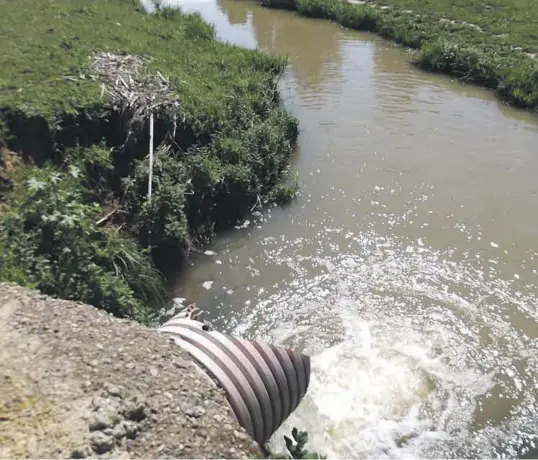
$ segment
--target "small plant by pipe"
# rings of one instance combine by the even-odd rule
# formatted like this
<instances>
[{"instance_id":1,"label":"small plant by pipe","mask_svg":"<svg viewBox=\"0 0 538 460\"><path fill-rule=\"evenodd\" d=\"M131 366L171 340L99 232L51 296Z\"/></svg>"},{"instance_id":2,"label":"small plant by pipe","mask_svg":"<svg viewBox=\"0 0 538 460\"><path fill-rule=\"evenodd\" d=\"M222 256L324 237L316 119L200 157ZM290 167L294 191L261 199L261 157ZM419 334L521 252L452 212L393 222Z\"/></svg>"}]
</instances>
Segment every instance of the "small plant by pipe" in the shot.
<instances>
[{"instance_id":1,"label":"small plant by pipe","mask_svg":"<svg viewBox=\"0 0 538 460\"><path fill-rule=\"evenodd\" d=\"M288 453L274 453L268 446L264 446L264 453L266 458L277 459L320 459L322 460L327 458L327 456L314 452L309 451L305 448L308 441L308 433L305 431L299 431L295 426L291 433L291 438L285 435L284 436L287 452Z\"/></svg>"}]
</instances>

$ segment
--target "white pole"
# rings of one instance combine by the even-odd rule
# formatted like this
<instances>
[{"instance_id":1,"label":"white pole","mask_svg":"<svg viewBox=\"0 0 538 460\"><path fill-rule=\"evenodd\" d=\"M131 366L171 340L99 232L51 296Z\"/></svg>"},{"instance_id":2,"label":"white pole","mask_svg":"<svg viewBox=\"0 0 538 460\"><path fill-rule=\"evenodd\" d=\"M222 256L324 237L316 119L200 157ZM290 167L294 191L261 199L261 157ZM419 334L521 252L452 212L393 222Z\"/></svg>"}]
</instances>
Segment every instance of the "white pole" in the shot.
<instances>
[{"instance_id":1,"label":"white pole","mask_svg":"<svg viewBox=\"0 0 538 460\"><path fill-rule=\"evenodd\" d=\"M152 187L153 165L153 148L154 126L154 117L153 112L150 112L150 124L149 128L150 132L149 131L150 136L149 145L149 167L148 190L148 200L152 199L151 198L152 192Z\"/></svg>"},{"instance_id":2,"label":"white pole","mask_svg":"<svg viewBox=\"0 0 538 460\"><path fill-rule=\"evenodd\" d=\"M150 124L149 128L150 132L149 149L149 165L148 188L148 197L147 195L148 202L151 200L152 192L153 163L154 157L153 147L154 129L154 119L153 110L150 113ZM151 242L150 244L151 236L151 230L148 233L148 250L151 250Z\"/></svg>"}]
</instances>

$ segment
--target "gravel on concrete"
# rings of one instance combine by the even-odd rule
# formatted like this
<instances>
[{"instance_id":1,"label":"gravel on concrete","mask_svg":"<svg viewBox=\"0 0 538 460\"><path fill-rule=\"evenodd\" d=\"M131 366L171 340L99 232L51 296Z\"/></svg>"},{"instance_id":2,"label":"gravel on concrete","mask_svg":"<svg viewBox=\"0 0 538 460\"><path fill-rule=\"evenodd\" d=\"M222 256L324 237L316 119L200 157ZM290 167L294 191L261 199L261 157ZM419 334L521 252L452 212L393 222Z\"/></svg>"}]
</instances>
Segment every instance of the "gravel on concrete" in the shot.
<instances>
[{"instance_id":1,"label":"gravel on concrete","mask_svg":"<svg viewBox=\"0 0 538 460\"><path fill-rule=\"evenodd\" d=\"M83 458L87 457L118 458L244 458L262 457L259 448L239 426L228 405L224 393L195 364L191 358L168 338L133 321L118 319L94 307L75 302L54 299L13 284L0 284L0 458L28 457L35 458Z\"/></svg>"}]
</instances>

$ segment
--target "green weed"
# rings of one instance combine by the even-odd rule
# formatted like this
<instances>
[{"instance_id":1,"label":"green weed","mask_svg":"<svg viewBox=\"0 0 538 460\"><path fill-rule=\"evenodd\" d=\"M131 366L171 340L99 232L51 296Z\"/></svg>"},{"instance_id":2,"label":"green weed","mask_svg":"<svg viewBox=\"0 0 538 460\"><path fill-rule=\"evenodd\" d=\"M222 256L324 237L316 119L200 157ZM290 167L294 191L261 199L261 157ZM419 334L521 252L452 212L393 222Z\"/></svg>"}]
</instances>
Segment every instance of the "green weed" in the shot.
<instances>
[{"instance_id":1,"label":"green weed","mask_svg":"<svg viewBox=\"0 0 538 460\"><path fill-rule=\"evenodd\" d=\"M147 256L126 235L121 235L113 228L99 227L97 222L103 211L99 205L89 200L90 193L80 185L79 170L73 166L63 173L54 168L29 168L26 180L13 191L8 209L3 212L0 228L0 279L39 289L46 294L68 299L80 300L106 310L118 316L147 320L163 303L165 294L162 276L154 269Z\"/></svg>"},{"instance_id":2,"label":"green weed","mask_svg":"<svg viewBox=\"0 0 538 460\"><path fill-rule=\"evenodd\" d=\"M291 433L291 437L284 435L287 453L278 453L272 452L270 448L266 445L263 449L264 449L265 458L278 459L316 459L323 460L328 457L315 452L308 451L305 447L308 442L308 433L305 431L300 431L294 427Z\"/></svg>"}]
</instances>

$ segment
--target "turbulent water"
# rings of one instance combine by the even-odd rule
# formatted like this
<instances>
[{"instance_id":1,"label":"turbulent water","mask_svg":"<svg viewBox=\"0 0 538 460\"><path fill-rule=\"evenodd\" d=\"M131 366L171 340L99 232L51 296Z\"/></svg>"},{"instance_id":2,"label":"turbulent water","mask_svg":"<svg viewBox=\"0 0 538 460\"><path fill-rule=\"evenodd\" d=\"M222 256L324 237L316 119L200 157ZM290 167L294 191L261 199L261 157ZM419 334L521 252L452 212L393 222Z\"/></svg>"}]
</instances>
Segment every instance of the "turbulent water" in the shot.
<instances>
[{"instance_id":1,"label":"turbulent water","mask_svg":"<svg viewBox=\"0 0 538 460\"><path fill-rule=\"evenodd\" d=\"M535 325L537 304L531 296L513 290L510 282L488 280L481 271L420 245L413 246L367 231L357 235L340 233L338 228L328 228L311 241L300 238L290 241L268 238L261 241L268 247L259 263L289 266L291 280L267 294L257 292L252 311L240 318L234 331L250 337L263 335L290 346L304 349L313 356L313 378L308 398L286 425L284 432L294 425L306 428L314 435L313 446L339 457L384 455L438 457L492 455L498 450L509 452L509 443L519 446L526 433L535 433L538 385L535 374L537 350ZM307 245L313 246L306 257L301 254ZM327 255L327 245L334 252Z\"/></svg>"},{"instance_id":2,"label":"turbulent water","mask_svg":"<svg viewBox=\"0 0 538 460\"><path fill-rule=\"evenodd\" d=\"M225 0L181 3L186 10L196 10L215 25L220 39L289 56L290 65L280 87L288 108L300 119L301 129L294 165L301 182L301 195L289 207L258 210L232 232L217 239L210 251L194 260L172 287L173 294L196 301L216 328L248 338L263 338L305 351L312 356L312 380L306 399L274 437L275 446L282 447L282 435L295 426L310 433L309 448L337 457L516 457L532 447L538 430L538 117L503 106L489 92L418 71L409 64L409 54L373 36L346 31L328 22L300 18L291 13L264 9L253 3Z\"/></svg>"}]
</instances>

